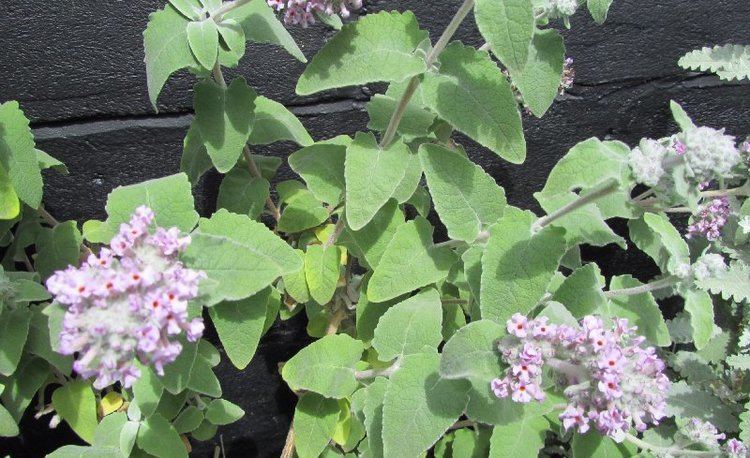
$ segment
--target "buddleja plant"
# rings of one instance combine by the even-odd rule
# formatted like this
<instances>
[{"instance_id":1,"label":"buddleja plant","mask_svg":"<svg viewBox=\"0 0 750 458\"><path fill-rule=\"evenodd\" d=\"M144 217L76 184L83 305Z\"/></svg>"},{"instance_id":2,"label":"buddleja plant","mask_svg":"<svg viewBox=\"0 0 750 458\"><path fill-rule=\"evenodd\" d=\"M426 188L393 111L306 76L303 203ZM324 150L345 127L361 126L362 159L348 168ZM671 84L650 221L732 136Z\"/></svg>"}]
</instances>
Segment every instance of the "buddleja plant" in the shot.
<instances>
[{"instance_id":1,"label":"buddleja plant","mask_svg":"<svg viewBox=\"0 0 750 458\"><path fill-rule=\"evenodd\" d=\"M195 117L185 139L181 174L115 189L108 197L105 221L59 222L42 207L42 169L66 170L62 164L35 148L28 121L14 101L0 106L0 212L4 246L0 322L0 436L16 436L18 421L31 404L38 417L49 415L51 427L64 420L90 446L64 446L52 456L186 456L192 441L210 440L219 426L240 419L243 410L221 397L221 387L213 371L222 354L201 336L210 321L228 358L240 370L248 366L262 336L276 320L306 313L310 335L318 339L283 365L282 377L299 398L283 456L502 456L571 455L747 456L748 430L746 371L750 368L747 301L750 297L748 142L740 143L720 130L696 126L676 102L671 107L681 131L665 139L645 139L632 149L620 142L591 139L576 145L553 169L543 190L535 195L546 216L507 205L504 191L452 138L457 131L514 164L526 156L520 109L541 117L573 77L561 37L550 25L566 24L581 5L575 0L465 0L441 36L433 42L410 12L381 12L342 24L361 3L355 0L172 0L151 16L144 37L149 93L153 104L172 73L185 68L195 75ZM367 103L371 131L316 141L284 106L260 95L242 78L226 82L222 68L236 66L246 51L246 41L276 44L303 62L307 60L282 23L305 26L318 20L340 30L312 59L296 85L299 96L361 83L388 82L388 89ZM614 218L627 218L630 242L654 259L662 274L645 284L628 275L604 281L597 264L581 262L580 246L628 245L607 223ZM223 174L215 214L199 219L190 189L211 167ZM253 146L289 140L302 147L287 160L300 179L271 184L281 160L253 154ZM486 44L476 49L450 39L472 11ZM656 300L670 296L683 298L684 307L665 321ZM610 0L590 0L585 4L597 23L605 20ZM451 239L434 243L432 207ZM670 221L683 215L690 218L684 235Z\"/></svg>"}]
</instances>

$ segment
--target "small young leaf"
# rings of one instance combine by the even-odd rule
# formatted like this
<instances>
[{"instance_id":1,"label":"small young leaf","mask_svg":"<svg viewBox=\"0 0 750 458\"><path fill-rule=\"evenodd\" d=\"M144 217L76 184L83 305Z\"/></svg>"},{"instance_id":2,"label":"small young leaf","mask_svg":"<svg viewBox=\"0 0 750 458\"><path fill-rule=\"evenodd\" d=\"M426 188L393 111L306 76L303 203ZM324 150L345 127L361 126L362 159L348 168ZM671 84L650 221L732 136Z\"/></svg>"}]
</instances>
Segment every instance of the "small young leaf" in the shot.
<instances>
[{"instance_id":1,"label":"small young leaf","mask_svg":"<svg viewBox=\"0 0 750 458\"><path fill-rule=\"evenodd\" d=\"M199 13L201 9L201 5L197 1L193 0L169 0L169 3L183 15L187 18L191 20L195 20L199 19Z\"/></svg>"},{"instance_id":2,"label":"small young leaf","mask_svg":"<svg viewBox=\"0 0 750 458\"><path fill-rule=\"evenodd\" d=\"M204 415L196 406L188 406L180 413L173 423L175 430L180 434L191 432L198 428L204 419Z\"/></svg>"},{"instance_id":3,"label":"small young leaf","mask_svg":"<svg viewBox=\"0 0 750 458\"><path fill-rule=\"evenodd\" d=\"M96 401L94 394L91 387L87 382L80 380L76 380L67 383L54 391L52 395L52 404L57 414L70 425L71 428L84 440L89 443L92 442L97 424Z\"/></svg>"},{"instance_id":4,"label":"small young leaf","mask_svg":"<svg viewBox=\"0 0 750 458\"><path fill-rule=\"evenodd\" d=\"M367 293L368 299L374 302L382 302L410 292L416 289L439 281L446 278L451 267L458 259L449 247L435 247L432 241L432 228L425 218L420 217L402 225L397 229L392 239L388 245L368 285Z\"/></svg>"},{"instance_id":5,"label":"small young leaf","mask_svg":"<svg viewBox=\"0 0 750 458\"><path fill-rule=\"evenodd\" d=\"M331 301L335 292L340 276L340 250L335 246L325 247L321 245L312 245L308 247L305 257L305 275L311 298L321 305L324 305Z\"/></svg>"},{"instance_id":6,"label":"small young leaf","mask_svg":"<svg viewBox=\"0 0 750 458\"><path fill-rule=\"evenodd\" d=\"M301 232L322 225L329 217L329 212L315 196L299 182L290 180L278 184L276 188L280 198L280 205L285 204L277 229L282 232L291 233Z\"/></svg>"},{"instance_id":7,"label":"small young leaf","mask_svg":"<svg viewBox=\"0 0 750 458\"><path fill-rule=\"evenodd\" d=\"M725 80L742 79L750 79L750 46L729 44L721 46L717 45L712 48L707 47L689 52L680 59L678 63L682 68L703 71L710 71L717 74L720 78Z\"/></svg>"},{"instance_id":8,"label":"small young leaf","mask_svg":"<svg viewBox=\"0 0 750 458\"><path fill-rule=\"evenodd\" d=\"M208 309L209 314L218 334L223 347L233 365L239 369L245 369L254 355L263 332L268 307L271 297L271 288L267 288L248 298L234 302L222 302Z\"/></svg>"},{"instance_id":9,"label":"small young leaf","mask_svg":"<svg viewBox=\"0 0 750 458\"><path fill-rule=\"evenodd\" d=\"M440 57L440 70L436 73L430 72L425 74L422 91L425 104L443 119L451 123L458 130L512 163L522 163L526 155L526 146L516 100L506 79L487 53L478 51L472 47L465 46L458 42L454 42L446 48Z\"/></svg>"},{"instance_id":10,"label":"small young leaf","mask_svg":"<svg viewBox=\"0 0 750 458\"><path fill-rule=\"evenodd\" d=\"M683 108L676 102L673 99L670 103L670 108L674 119L682 131L686 131L696 127L693 122Z\"/></svg>"},{"instance_id":11,"label":"small young leaf","mask_svg":"<svg viewBox=\"0 0 750 458\"><path fill-rule=\"evenodd\" d=\"M441 220L445 224L450 238L470 242L476 241L480 231L495 223L502 216L506 201L504 190L496 184L495 180L477 165L461 154L437 145L424 144L420 147L419 154L433 201Z\"/></svg>"},{"instance_id":12,"label":"small young leaf","mask_svg":"<svg viewBox=\"0 0 750 458\"><path fill-rule=\"evenodd\" d=\"M637 247L651 257L664 273L671 271L680 263L689 262L689 247L678 231L671 223L665 214L645 213L641 219L631 220L628 223L630 238Z\"/></svg>"},{"instance_id":13,"label":"small young leaf","mask_svg":"<svg viewBox=\"0 0 750 458\"><path fill-rule=\"evenodd\" d=\"M226 425L235 422L244 416L245 412L238 406L226 400L220 399L214 399L208 406L205 415L207 420L216 425Z\"/></svg>"},{"instance_id":14,"label":"small young leaf","mask_svg":"<svg viewBox=\"0 0 750 458\"><path fill-rule=\"evenodd\" d=\"M603 24L607 18L608 12L613 0L587 0L587 6L589 11L592 17L597 24Z\"/></svg>"},{"instance_id":15,"label":"small young leaf","mask_svg":"<svg viewBox=\"0 0 750 458\"><path fill-rule=\"evenodd\" d=\"M481 295L481 313L483 319L491 319L502 324L515 313L528 313L544 295L566 249L566 245L562 230L549 226L533 236L529 227L535 220L534 214L511 207L507 207L504 216L490 230L490 236L482 262Z\"/></svg>"},{"instance_id":16,"label":"small young leaf","mask_svg":"<svg viewBox=\"0 0 750 458\"><path fill-rule=\"evenodd\" d=\"M305 393L300 398L295 409L293 424L296 450L300 458L317 458L327 446L333 435L339 415L339 404L337 400L326 398L315 393Z\"/></svg>"},{"instance_id":17,"label":"small young leaf","mask_svg":"<svg viewBox=\"0 0 750 458\"><path fill-rule=\"evenodd\" d=\"M379 146L373 134L358 132L353 143L347 148L345 167L346 197L346 218L350 227L355 230L361 230L387 202L394 194L405 174L404 162L406 162L410 153L409 147L399 140L384 150Z\"/></svg>"},{"instance_id":18,"label":"small young leaf","mask_svg":"<svg viewBox=\"0 0 750 458\"><path fill-rule=\"evenodd\" d=\"M199 353L194 360L194 364L190 372L187 384L187 388L197 393L206 395L214 398L218 398L222 396L222 391L220 382L213 371L211 363Z\"/></svg>"},{"instance_id":19,"label":"small young leaf","mask_svg":"<svg viewBox=\"0 0 750 458\"><path fill-rule=\"evenodd\" d=\"M531 0L477 0L475 8L475 19L480 32L489 45L492 51L507 68L515 70L521 70L527 62L528 55L535 29L534 13Z\"/></svg>"},{"instance_id":20,"label":"small young leaf","mask_svg":"<svg viewBox=\"0 0 750 458\"><path fill-rule=\"evenodd\" d=\"M722 298L726 300L732 299L737 302L746 302L750 301L750 267L742 262L736 261L731 263L725 272L697 281L698 286L702 289L709 291L714 294L721 294Z\"/></svg>"},{"instance_id":21,"label":"small young leaf","mask_svg":"<svg viewBox=\"0 0 750 458\"><path fill-rule=\"evenodd\" d=\"M199 228L192 236L192 242L182 257L188 267L205 271L209 278L218 282L217 287L208 294L208 306L224 300L236 301L250 296L263 289L280 276L293 273L302 268L299 257L293 249L262 224L254 221L247 217L230 213L225 210L219 210L209 219L202 219L199 224Z\"/></svg>"},{"instance_id":22,"label":"small young leaf","mask_svg":"<svg viewBox=\"0 0 750 458\"><path fill-rule=\"evenodd\" d=\"M373 348L378 352L378 356L381 361L388 361L403 356L421 352L425 346L436 348L442 340L441 328L442 320L442 306L439 293L434 289L430 288L408 299L389 308L380 319L374 333L372 344Z\"/></svg>"},{"instance_id":23,"label":"small young leaf","mask_svg":"<svg viewBox=\"0 0 750 458\"><path fill-rule=\"evenodd\" d=\"M282 371L282 377L293 390L297 391L302 389L315 392L327 397L340 399L349 396L357 388L358 383L354 376L356 362L360 360L364 347L361 341L356 340L344 334L326 336L303 349L285 364Z\"/></svg>"},{"instance_id":24,"label":"small young leaf","mask_svg":"<svg viewBox=\"0 0 750 458\"><path fill-rule=\"evenodd\" d=\"M345 25L340 32L319 51L300 77L296 90L299 95L307 95L333 88L363 84L380 81L401 81L425 71L424 59L414 52L418 46L427 36L427 32L420 30L413 13L382 12L375 14L370 14L355 22Z\"/></svg>"},{"instance_id":25,"label":"small young leaf","mask_svg":"<svg viewBox=\"0 0 750 458\"><path fill-rule=\"evenodd\" d=\"M208 18L200 21L189 22L187 26L187 35L191 50L197 61L207 70L212 70L216 62L218 56L219 42L219 34L216 22L212 19Z\"/></svg>"},{"instance_id":26,"label":"small young leaf","mask_svg":"<svg viewBox=\"0 0 750 458\"><path fill-rule=\"evenodd\" d=\"M254 101L256 95L253 89L248 86L244 78L238 78L231 83L228 88L224 88L213 82L208 81L198 83L194 90L195 124L214 165L219 172L226 173L236 164L249 138L254 119Z\"/></svg>"}]
</instances>

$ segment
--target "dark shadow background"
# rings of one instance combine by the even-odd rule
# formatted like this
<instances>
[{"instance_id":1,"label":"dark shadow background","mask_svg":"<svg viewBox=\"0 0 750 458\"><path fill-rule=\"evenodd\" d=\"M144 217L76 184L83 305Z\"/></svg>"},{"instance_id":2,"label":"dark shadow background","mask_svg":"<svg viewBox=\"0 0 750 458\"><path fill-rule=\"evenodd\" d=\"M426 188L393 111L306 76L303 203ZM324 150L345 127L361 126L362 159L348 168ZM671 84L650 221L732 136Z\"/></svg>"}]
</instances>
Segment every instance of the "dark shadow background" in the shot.
<instances>
[{"instance_id":1,"label":"dark shadow background","mask_svg":"<svg viewBox=\"0 0 750 458\"><path fill-rule=\"evenodd\" d=\"M0 102L16 99L29 117L40 148L65 162L72 173L66 177L47 174L45 200L47 209L60 220L103 218L106 195L115 187L178 172L183 139L192 118L192 77L184 72L169 81L160 98L160 114L154 113L147 96L141 37L150 12L162 7L167 0L3 0L0 16ZM531 194L541 189L549 170L573 144L593 136L624 141L633 146L642 136L657 138L677 131L667 107L671 98L681 103L698 124L727 128L732 135L743 136L750 133L750 85L682 71L675 63L684 52L707 45L731 43L750 44L750 2L743 0L614 0L607 23L597 27L584 10L574 17L572 30L564 32L568 56L575 58L576 84L542 119L523 116L529 155L524 165L513 166L465 138L459 137L471 156L504 186L511 204L540 211ZM218 430L229 456L279 456L296 401L278 376L277 364L288 359L307 342L304 317L277 324L263 340L251 365L241 374L224 359L218 370L226 398L244 407L246 415L241 421ZM304 66L276 47L250 44L239 69L227 72L228 79L241 74L262 94L285 104L298 116L316 140L365 129L368 118L363 106L374 92L383 90L382 85L340 90L302 98L292 91ZM0 455L40 456L73 439L64 425L50 431L45 423L25 418L20 438L0 441ZM385 9L412 10L435 41L461 2L457 0L366 0L366 12ZM654 272L652 263L638 254L608 247L584 250L584 258L599 261L606 275L630 273L647 280ZM291 30L308 59L333 34L322 26ZM194 191L200 212L205 215L211 212L221 177L210 173ZM483 43L471 19L466 21L455 38L476 46ZM256 151L284 157L295 150L292 144L279 144ZM194 456L211 456L219 438L206 443L194 443ZM282 180L293 176L286 166L281 172Z\"/></svg>"}]
</instances>

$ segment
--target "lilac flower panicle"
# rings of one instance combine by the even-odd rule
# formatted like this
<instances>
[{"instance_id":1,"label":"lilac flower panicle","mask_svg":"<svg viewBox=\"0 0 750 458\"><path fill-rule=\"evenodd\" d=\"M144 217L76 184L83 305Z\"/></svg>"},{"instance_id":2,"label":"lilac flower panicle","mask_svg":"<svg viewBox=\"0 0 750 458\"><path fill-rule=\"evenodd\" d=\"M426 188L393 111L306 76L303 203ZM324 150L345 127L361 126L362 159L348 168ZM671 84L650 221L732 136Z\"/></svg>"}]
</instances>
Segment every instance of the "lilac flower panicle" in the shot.
<instances>
[{"instance_id":1,"label":"lilac flower panicle","mask_svg":"<svg viewBox=\"0 0 750 458\"><path fill-rule=\"evenodd\" d=\"M573 87L575 80L576 73L573 65L574 61L573 58L567 57L564 61L562 77L559 90L559 94L561 95L569 89Z\"/></svg>"},{"instance_id":2,"label":"lilac flower panicle","mask_svg":"<svg viewBox=\"0 0 750 458\"><path fill-rule=\"evenodd\" d=\"M46 286L60 304L67 306L60 338L60 353L78 355L72 368L84 378L95 377L94 387L101 389L118 381L128 388L141 374L135 363L135 359L146 365L152 365L160 375L165 365L175 360L182 350L182 345L174 339L184 332L189 341L197 341L202 335L204 326L201 318L188 319L187 302L198 295L198 283L206 276L203 272L185 268L177 257L190 243L190 236L182 237L178 228L156 228L152 234L150 230L155 215L148 207L138 207L129 223L121 225L119 232L110 242L110 249L102 248L98 255L91 254L86 262L79 268L69 267L63 271L58 271L47 280Z\"/></svg>"},{"instance_id":3,"label":"lilac flower panicle","mask_svg":"<svg viewBox=\"0 0 750 458\"><path fill-rule=\"evenodd\" d=\"M681 432L694 443L697 443L705 446L709 448L719 448L719 440L725 439L725 434L719 432L715 426L709 422L703 421L697 418L691 418L684 427L681 428Z\"/></svg>"},{"instance_id":4,"label":"lilac flower panicle","mask_svg":"<svg viewBox=\"0 0 750 458\"><path fill-rule=\"evenodd\" d=\"M303 28L315 23L315 14L322 14L328 16L335 14L339 14L345 18L349 17L351 10L356 10L362 7L362 0L267 0L267 4L279 12L283 12L284 22L290 25L301 25Z\"/></svg>"},{"instance_id":5,"label":"lilac flower panicle","mask_svg":"<svg viewBox=\"0 0 750 458\"><path fill-rule=\"evenodd\" d=\"M691 238L697 236L701 236L710 241L715 241L721 237L721 230L727 222L730 214L730 206L728 198L726 196L715 198L707 203L702 205L694 217L694 222L688 228L687 238Z\"/></svg>"},{"instance_id":6,"label":"lilac flower panicle","mask_svg":"<svg viewBox=\"0 0 750 458\"><path fill-rule=\"evenodd\" d=\"M509 397L514 401L524 403L546 399L542 388L542 369L545 365L559 375L568 404L560 416L565 429L577 429L581 434L593 427L602 433L621 442L631 426L643 432L649 423L656 425L665 415L666 404L665 399L670 383L664 372L665 366L653 347L643 347L644 338L635 334L636 327L630 327L626 319L614 319L612 327L606 328L599 317L587 316L582 319L580 328L550 324L546 317L531 319L516 313L507 323L508 336L501 340L498 347L504 362L509 365L504 377L493 380L490 385L495 395L502 398Z\"/></svg>"}]
</instances>

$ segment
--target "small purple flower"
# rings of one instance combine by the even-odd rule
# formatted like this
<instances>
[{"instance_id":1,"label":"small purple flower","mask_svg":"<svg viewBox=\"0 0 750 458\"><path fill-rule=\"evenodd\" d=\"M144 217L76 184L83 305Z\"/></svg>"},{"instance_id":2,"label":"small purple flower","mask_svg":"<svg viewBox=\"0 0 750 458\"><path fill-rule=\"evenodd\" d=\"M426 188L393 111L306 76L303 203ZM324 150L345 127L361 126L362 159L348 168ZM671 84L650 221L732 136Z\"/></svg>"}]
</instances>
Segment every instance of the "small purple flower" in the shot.
<instances>
[{"instance_id":1,"label":"small purple flower","mask_svg":"<svg viewBox=\"0 0 750 458\"><path fill-rule=\"evenodd\" d=\"M315 23L315 14L320 14L328 16L339 14L345 18L349 17L352 9L355 10L361 8L362 4L362 0L267 0L267 4L279 12L284 12L284 23L292 25L302 25L303 28Z\"/></svg>"},{"instance_id":2,"label":"small purple flower","mask_svg":"<svg viewBox=\"0 0 750 458\"><path fill-rule=\"evenodd\" d=\"M565 430L569 430L572 428L577 428L580 434L585 434L590 429L589 420L585 413L584 409L580 406L568 405L560 416Z\"/></svg>"},{"instance_id":3,"label":"small purple flower","mask_svg":"<svg viewBox=\"0 0 750 458\"><path fill-rule=\"evenodd\" d=\"M677 139L674 139L673 146L674 152L675 150L676 155L680 156L684 155L687 151L687 147L684 143Z\"/></svg>"},{"instance_id":4,"label":"small purple flower","mask_svg":"<svg viewBox=\"0 0 750 458\"><path fill-rule=\"evenodd\" d=\"M576 74L575 70L573 66L574 61L573 58L567 57L564 62L562 77L559 89L559 94L562 95L568 90L573 87L575 80Z\"/></svg>"},{"instance_id":5,"label":"small purple flower","mask_svg":"<svg viewBox=\"0 0 750 458\"><path fill-rule=\"evenodd\" d=\"M746 457L748 454L748 449L743 442L733 438L727 441L725 445L727 453L733 458Z\"/></svg>"},{"instance_id":6,"label":"small purple flower","mask_svg":"<svg viewBox=\"0 0 750 458\"><path fill-rule=\"evenodd\" d=\"M507 329L508 333L517 337L522 338L526 337L528 329L528 321L526 317L516 312L507 323Z\"/></svg>"},{"instance_id":7,"label":"small purple flower","mask_svg":"<svg viewBox=\"0 0 750 458\"><path fill-rule=\"evenodd\" d=\"M102 248L98 256L92 254L80 268L69 267L52 275L47 281L47 287L60 304L68 306L64 319L60 340L60 353L78 355L72 368L84 378L96 377L94 386L100 389L117 382L128 388L142 375L135 364L136 359L145 365L152 365L161 375L165 365L171 363L182 350L182 344L171 339L185 333L189 341L197 341L202 334L204 326L201 318L188 319L187 303L198 295L198 283L205 277L205 273L185 268L177 258L190 242L190 237L181 237L178 229L156 229L154 234L149 233L155 214L148 207L138 207L128 224L121 224L120 231L111 240L110 249Z\"/></svg>"},{"instance_id":8,"label":"small purple flower","mask_svg":"<svg viewBox=\"0 0 750 458\"><path fill-rule=\"evenodd\" d=\"M710 241L715 241L721 237L721 231L728 220L730 212L730 207L728 197L718 197L700 207L693 223L688 228L688 233L685 237L689 239L696 236L703 236Z\"/></svg>"}]
</instances>

